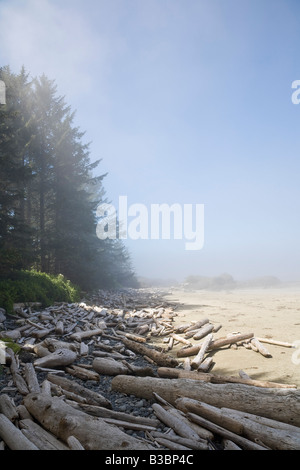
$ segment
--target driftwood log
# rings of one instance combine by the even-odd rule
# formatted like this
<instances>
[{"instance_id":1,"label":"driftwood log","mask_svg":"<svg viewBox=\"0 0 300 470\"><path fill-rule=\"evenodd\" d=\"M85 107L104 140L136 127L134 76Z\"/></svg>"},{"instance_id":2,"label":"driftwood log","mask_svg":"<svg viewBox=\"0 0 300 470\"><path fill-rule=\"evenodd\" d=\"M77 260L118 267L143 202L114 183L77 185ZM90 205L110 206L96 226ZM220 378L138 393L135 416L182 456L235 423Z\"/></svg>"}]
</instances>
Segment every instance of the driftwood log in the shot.
<instances>
[{"instance_id":1,"label":"driftwood log","mask_svg":"<svg viewBox=\"0 0 300 470\"><path fill-rule=\"evenodd\" d=\"M70 436L74 436L86 450L155 450L152 446L124 433L118 428L105 422L103 418L95 418L75 409L56 397L50 397L43 394L28 394L24 399L24 404L32 416L46 429L64 442L66 442Z\"/></svg>"},{"instance_id":2,"label":"driftwood log","mask_svg":"<svg viewBox=\"0 0 300 470\"><path fill-rule=\"evenodd\" d=\"M289 389L287 388L295 389L298 387L294 384L286 384L268 381L259 380L243 377L238 377L222 375L211 373L206 373L199 371L194 371L172 368L161 367L157 369L158 377L171 378L183 378L187 379L200 380L205 382L209 382L217 384L232 383L238 383L246 385L250 385L258 387L271 388L280 388Z\"/></svg>"},{"instance_id":3,"label":"driftwood log","mask_svg":"<svg viewBox=\"0 0 300 470\"><path fill-rule=\"evenodd\" d=\"M288 423L300 426L300 390L288 389L275 389L255 387L247 385L230 383L222 384L214 384L206 382L199 382L199 386L195 386L195 381L188 379L166 379L147 377L120 376L113 377L111 385L113 390L128 394L132 394L142 398L153 399L153 393L154 391L173 405L178 397L189 397L216 406L229 408L233 407L238 410L256 414Z\"/></svg>"},{"instance_id":4,"label":"driftwood log","mask_svg":"<svg viewBox=\"0 0 300 470\"><path fill-rule=\"evenodd\" d=\"M148 357L154 361L154 362L160 366L167 367L175 367L178 365L178 361L174 358L162 352L160 352L143 344L129 340L125 338L122 340L125 346L132 351Z\"/></svg>"},{"instance_id":5,"label":"driftwood log","mask_svg":"<svg viewBox=\"0 0 300 470\"><path fill-rule=\"evenodd\" d=\"M244 414L231 409L214 407L198 401L186 398L181 398L176 401L176 406L180 409L187 410L200 416L230 431L253 441L258 440L274 450L300 450L300 429L286 424L286 429L280 428L281 423L274 420L268 422L262 423L255 420L255 415L251 414Z\"/></svg>"},{"instance_id":6,"label":"driftwood log","mask_svg":"<svg viewBox=\"0 0 300 470\"><path fill-rule=\"evenodd\" d=\"M254 337L254 333L246 333L244 334L238 334L229 336L225 338L216 339L210 343L208 350L213 350L239 342L244 340L253 338ZM196 345L189 347L180 349L177 353L177 357L185 357L190 356L197 355L201 348L201 343L200 345Z\"/></svg>"},{"instance_id":7,"label":"driftwood log","mask_svg":"<svg viewBox=\"0 0 300 470\"><path fill-rule=\"evenodd\" d=\"M73 363L77 359L77 354L69 349L61 348L63 349L59 349L52 353L38 359L34 363L35 366L49 368L62 367L67 366Z\"/></svg>"},{"instance_id":8,"label":"driftwood log","mask_svg":"<svg viewBox=\"0 0 300 470\"><path fill-rule=\"evenodd\" d=\"M89 389L79 384L75 381L62 377L60 377L54 374L48 374L48 381L52 383L61 387L61 388L74 393L86 399L86 403L93 405L101 406L102 407L111 408L111 404L109 400L108 400L100 394Z\"/></svg>"},{"instance_id":9,"label":"driftwood log","mask_svg":"<svg viewBox=\"0 0 300 470\"><path fill-rule=\"evenodd\" d=\"M10 450L40 450L17 428L4 414L0 414L0 436L7 445Z\"/></svg>"}]
</instances>

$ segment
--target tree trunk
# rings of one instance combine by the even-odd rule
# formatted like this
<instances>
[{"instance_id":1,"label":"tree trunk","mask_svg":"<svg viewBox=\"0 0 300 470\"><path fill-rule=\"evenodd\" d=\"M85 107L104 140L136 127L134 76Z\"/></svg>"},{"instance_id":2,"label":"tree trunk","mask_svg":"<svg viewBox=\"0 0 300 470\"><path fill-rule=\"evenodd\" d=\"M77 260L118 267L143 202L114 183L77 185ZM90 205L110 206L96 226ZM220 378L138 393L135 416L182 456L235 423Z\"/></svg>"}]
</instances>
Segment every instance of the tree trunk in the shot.
<instances>
[{"instance_id":1,"label":"tree trunk","mask_svg":"<svg viewBox=\"0 0 300 470\"><path fill-rule=\"evenodd\" d=\"M178 397L187 397L202 401L215 406L231 408L263 416L299 426L300 426L300 391L292 389L275 389L255 387L247 385L230 383L222 384L215 384L204 382L195 383L195 380L185 379L166 379L147 377L117 376L112 379L112 389L129 395L132 394L142 398L153 399L153 392L155 392L173 405Z\"/></svg>"},{"instance_id":2,"label":"tree trunk","mask_svg":"<svg viewBox=\"0 0 300 470\"><path fill-rule=\"evenodd\" d=\"M39 421L41 425L60 439L67 443L68 437L73 436L79 441L86 450L155 450L152 446L126 434L116 427L108 424L102 418L94 418L69 406L57 397L52 398L42 394L30 394L25 397L24 401L25 405L34 418Z\"/></svg>"}]
</instances>

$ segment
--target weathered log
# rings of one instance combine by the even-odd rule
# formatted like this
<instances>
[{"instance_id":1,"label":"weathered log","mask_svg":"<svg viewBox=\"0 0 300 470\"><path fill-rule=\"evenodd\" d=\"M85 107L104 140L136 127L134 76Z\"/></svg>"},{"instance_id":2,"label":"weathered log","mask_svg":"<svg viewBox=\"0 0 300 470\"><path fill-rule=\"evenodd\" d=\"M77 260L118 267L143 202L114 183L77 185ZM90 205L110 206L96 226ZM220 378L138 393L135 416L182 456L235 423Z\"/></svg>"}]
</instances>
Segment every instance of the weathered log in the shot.
<instances>
[{"instance_id":1,"label":"weathered log","mask_svg":"<svg viewBox=\"0 0 300 470\"><path fill-rule=\"evenodd\" d=\"M69 374L79 378L82 380L86 380L99 381L100 377L98 373L94 371L92 371L78 365L73 365L70 366L72 367L66 367L65 370Z\"/></svg>"},{"instance_id":2,"label":"weathered log","mask_svg":"<svg viewBox=\"0 0 300 470\"><path fill-rule=\"evenodd\" d=\"M230 450L228 451L237 450L242 450L241 447L236 444L232 441L228 439L224 438L222 439L223 449L226 450Z\"/></svg>"},{"instance_id":3,"label":"weathered log","mask_svg":"<svg viewBox=\"0 0 300 470\"><path fill-rule=\"evenodd\" d=\"M198 353L192 361L191 363L191 367L195 369L196 368L198 368L203 360L206 353L212 341L213 337L212 333L211 335L210 333L204 341Z\"/></svg>"},{"instance_id":4,"label":"weathered log","mask_svg":"<svg viewBox=\"0 0 300 470\"><path fill-rule=\"evenodd\" d=\"M176 405L179 409L199 415L206 419L227 429L237 434L243 434L244 428L242 424L237 420L225 414L223 414L222 409L219 408L200 401L187 398L183 397L176 400Z\"/></svg>"},{"instance_id":5,"label":"weathered log","mask_svg":"<svg viewBox=\"0 0 300 470\"><path fill-rule=\"evenodd\" d=\"M19 329L17 327L15 330L1 331L0 334L0 338L4 339L7 338L11 339L12 340L17 340L21 338L21 333Z\"/></svg>"},{"instance_id":6,"label":"weathered log","mask_svg":"<svg viewBox=\"0 0 300 470\"><path fill-rule=\"evenodd\" d=\"M39 450L37 446L35 445L25 436L23 434L5 415L0 413L0 436L7 445L9 449L14 450Z\"/></svg>"},{"instance_id":7,"label":"weathered log","mask_svg":"<svg viewBox=\"0 0 300 470\"><path fill-rule=\"evenodd\" d=\"M4 414L11 422L15 422L18 418L19 414L16 407L14 402L10 396L4 393L0 395L0 413Z\"/></svg>"},{"instance_id":8,"label":"weathered log","mask_svg":"<svg viewBox=\"0 0 300 470\"><path fill-rule=\"evenodd\" d=\"M210 382L216 384L234 383L266 388L276 388L291 389L295 389L298 387L294 384L284 384L275 382L255 380L256 379L249 379L240 377L228 376L211 373L207 373L201 372L198 367L198 371L187 371L182 369L161 367L157 369L157 372L160 377L173 378L183 378L196 380L200 380L206 382Z\"/></svg>"},{"instance_id":9,"label":"weathered log","mask_svg":"<svg viewBox=\"0 0 300 470\"><path fill-rule=\"evenodd\" d=\"M204 325L210 322L208 318L204 318L204 319L198 321L189 326L185 329L185 332L187 332L199 329L200 328Z\"/></svg>"},{"instance_id":10,"label":"weathered log","mask_svg":"<svg viewBox=\"0 0 300 470\"><path fill-rule=\"evenodd\" d=\"M152 431L150 435L156 440L163 445L166 444L166 441L170 441L174 443L183 445L190 449L197 450L208 450L208 446L207 441L203 440L197 440L185 438L177 435L172 435L169 433L164 433L157 431ZM159 441L159 439L164 439L164 441Z\"/></svg>"},{"instance_id":11,"label":"weathered log","mask_svg":"<svg viewBox=\"0 0 300 470\"><path fill-rule=\"evenodd\" d=\"M213 350L218 349L224 346L230 345L246 339L249 339L254 337L254 333L241 333L239 334L234 334L230 335L225 338L215 339L217 340L212 341L210 345L209 350Z\"/></svg>"},{"instance_id":12,"label":"weathered log","mask_svg":"<svg viewBox=\"0 0 300 470\"><path fill-rule=\"evenodd\" d=\"M178 378L189 379L205 381L209 382L211 381L211 377L209 374L205 373L200 373L196 371L191 371L182 369L163 367L159 367L157 370L159 377L172 378Z\"/></svg>"},{"instance_id":13,"label":"weathered log","mask_svg":"<svg viewBox=\"0 0 300 470\"><path fill-rule=\"evenodd\" d=\"M59 441L56 437L47 431L35 422L30 419L24 419L19 422L20 428L23 435L27 437L30 441L34 443L39 450L69 450L67 446L63 442Z\"/></svg>"},{"instance_id":14,"label":"weathered log","mask_svg":"<svg viewBox=\"0 0 300 470\"><path fill-rule=\"evenodd\" d=\"M180 335L173 333L171 336L173 339L186 345L190 346L191 344L192 343L185 338L182 338Z\"/></svg>"},{"instance_id":15,"label":"weathered log","mask_svg":"<svg viewBox=\"0 0 300 470\"><path fill-rule=\"evenodd\" d=\"M174 358L162 352L160 352L143 344L131 341L125 338L122 340L126 347L131 350L135 352L148 357L154 361L160 366L172 367L176 367L178 365L178 361Z\"/></svg>"},{"instance_id":16,"label":"weathered log","mask_svg":"<svg viewBox=\"0 0 300 470\"><path fill-rule=\"evenodd\" d=\"M263 343L266 343L283 347L292 348L294 348L295 347L293 343L285 342L271 339L271 338L256 337L257 340Z\"/></svg>"},{"instance_id":17,"label":"weathered log","mask_svg":"<svg viewBox=\"0 0 300 470\"><path fill-rule=\"evenodd\" d=\"M49 368L62 367L67 366L73 363L77 358L77 354L69 349L62 348L64 349L59 349L52 353L48 355L35 360L34 364L35 366L44 367L51 367Z\"/></svg>"},{"instance_id":18,"label":"weathered log","mask_svg":"<svg viewBox=\"0 0 300 470\"><path fill-rule=\"evenodd\" d=\"M212 350L220 348L224 346L228 345L247 339L251 338L255 335L252 333L248 333L246 334L240 334L232 335L228 337L214 340L211 343L208 350ZM177 353L177 357L184 357L196 355L199 351L201 347L201 345L193 345L195 346L180 349Z\"/></svg>"},{"instance_id":19,"label":"weathered log","mask_svg":"<svg viewBox=\"0 0 300 470\"><path fill-rule=\"evenodd\" d=\"M75 343L71 343L53 338L45 338L41 345L46 347L50 352L54 352L59 349L69 349L72 351L76 352L78 351L78 347Z\"/></svg>"},{"instance_id":20,"label":"weathered log","mask_svg":"<svg viewBox=\"0 0 300 470\"><path fill-rule=\"evenodd\" d=\"M267 450L267 448L232 432L197 415L193 413L188 413L187 415L189 419L205 427L215 434L231 440L241 447L246 450Z\"/></svg>"},{"instance_id":21,"label":"weathered log","mask_svg":"<svg viewBox=\"0 0 300 470\"><path fill-rule=\"evenodd\" d=\"M85 450L81 443L80 443L78 439L77 439L73 436L69 436L67 439L67 443L71 451L72 450Z\"/></svg>"},{"instance_id":22,"label":"weathered log","mask_svg":"<svg viewBox=\"0 0 300 470\"><path fill-rule=\"evenodd\" d=\"M199 371L197 372L208 372L212 367L213 361L213 357L209 356L207 356L202 362L199 366L197 370Z\"/></svg>"},{"instance_id":23,"label":"weathered log","mask_svg":"<svg viewBox=\"0 0 300 470\"><path fill-rule=\"evenodd\" d=\"M224 412L232 414L235 417L239 418L239 417L254 421L256 423L277 429L281 429L289 433L295 434L296 432L299 436L299 442L300 440L300 427L280 421L268 418L250 413L245 412L234 409L224 407L222 409Z\"/></svg>"},{"instance_id":24,"label":"weathered log","mask_svg":"<svg viewBox=\"0 0 300 470\"><path fill-rule=\"evenodd\" d=\"M26 363L24 369L25 378L30 392L40 392L40 388L38 380L35 371L34 367L32 363Z\"/></svg>"},{"instance_id":25,"label":"weathered log","mask_svg":"<svg viewBox=\"0 0 300 470\"><path fill-rule=\"evenodd\" d=\"M129 363L127 361L123 360L122 363L123 364L127 367L130 374L140 376L153 376L157 375L155 373L151 367L143 366L139 367Z\"/></svg>"},{"instance_id":26,"label":"weathered log","mask_svg":"<svg viewBox=\"0 0 300 470\"><path fill-rule=\"evenodd\" d=\"M251 344L253 344L257 349L257 351L265 357L272 357L272 356L269 351L265 348L257 338L252 338L251 340Z\"/></svg>"},{"instance_id":27,"label":"weathered log","mask_svg":"<svg viewBox=\"0 0 300 470\"><path fill-rule=\"evenodd\" d=\"M125 429L130 429L136 431L152 431L156 429L157 428L149 425L148 425L137 423L132 422L125 420L124 421L119 419L111 418L103 418L104 421L109 424L115 425L121 427Z\"/></svg>"},{"instance_id":28,"label":"weathered log","mask_svg":"<svg viewBox=\"0 0 300 470\"><path fill-rule=\"evenodd\" d=\"M189 420L185 414L180 410L170 406L169 411L172 416L176 416L181 421L185 423L191 428L192 428L197 435L198 435L201 440L214 440L214 435L208 430L198 424L195 423Z\"/></svg>"},{"instance_id":29,"label":"weathered log","mask_svg":"<svg viewBox=\"0 0 300 470\"><path fill-rule=\"evenodd\" d=\"M18 390L22 395L26 395L29 391L27 385L25 381L19 372L18 366L16 360L14 353L11 348L7 348L6 351L10 359L10 370L12 375L13 381L15 385Z\"/></svg>"},{"instance_id":30,"label":"weathered log","mask_svg":"<svg viewBox=\"0 0 300 470\"><path fill-rule=\"evenodd\" d=\"M207 335L213 331L214 327L215 326L209 323L210 324L207 324L202 327L193 335L193 339L195 340L199 340L203 338Z\"/></svg>"},{"instance_id":31,"label":"weathered log","mask_svg":"<svg viewBox=\"0 0 300 470\"><path fill-rule=\"evenodd\" d=\"M59 396L64 396L68 401L68 399L76 402L80 404L86 404L87 400L83 397L75 393L61 388L61 387L54 384L50 384L51 386L51 392L50 396L54 395Z\"/></svg>"},{"instance_id":32,"label":"weathered log","mask_svg":"<svg viewBox=\"0 0 300 470\"><path fill-rule=\"evenodd\" d=\"M128 333L126 333L122 331L117 330L116 333L120 335L124 335L127 339L141 343L145 343L147 341L145 337L134 334Z\"/></svg>"},{"instance_id":33,"label":"weathered log","mask_svg":"<svg viewBox=\"0 0 300 470\"><path fill-rule=\"evenodd\" d=\"M133 423L137 423L141 425L145 425L154 427L158 427L160 423L158 419L153 418L149 418L141 416L136 416L130 413L120 412L110 409L93 405L83 404L79 404L76 408L81 410L90 415L106 419L106 418L117 419L123 421L127 421Z\"/></svg>"},{"instance_id":34,"label":"weathered log","mask_svg":"<svg viewBox=\"0 0 300 470\"><path fill-rule=\"evenodd\" d=\"M57 376L53 374L48 374L48 381L57 385L68 391L70 391L82 396L82 397L86 398L87 402L92 405L96 405L108 408L112 408L110 401L108 400L100 394L93 391L83 386L72 380L62 377Z\"/></svg>"},{"instance_id":35,"label":"weathered log","mask_svg":"<svg viewBox=\"0 0 300 470\"><path fill-rule=\"evenodd\" d=\"M176 432L179 436L192 439L198 441L199 437L192 428L188 426L185 422L176 416L174 416L167 411L167 410L157 403L153 403L152 407L157 418Z\"/></svg>"},{"instance_id":36,"label":"weathered log","mask_svg":"<svg viewBox=\"0 0 300 470\"><path fill-rule=\"evenodd\" d=\"M243 429L243 435L247 438L254 441L254 440L258 439L274 450L300 450L300 427L295 431L281 429L280 427L275 427L274 422L272 427L265 424L262 424L245 416L242 416L240 412L236 413L235 410L221 408L222 420L230 419L242 425Z\"/></svg>"},{"instance_id":37,"label":"weathered log","mask_svg":"<svg viewBox=\"0 0 300 470\"><path fill-rule=\"evenodd\" d=\"M207 382L201 382L201 385L195 387L195 381L188 379L167 379L147 377L120 376L113 377L111 384L113 390L128 394L133 394L137 396L151 400L153 396L153 391L157 393L173 405L178 397L187 397L202 401L215 406L231 408L233 402L237 410L244 411L273 419L300 426L300 390L294 389L268 388L256 387L248 385L231 383L221 384L214 384Z\"/></svg>"},{"instance_id":38,"label":"weathered log","mask_svg":"<svg viewBox=\"0 0 300 470\"><path fill-rule=\"evenodd\" d=\"M79 342L83 339L88 338L94 336L101 336L103 333L103 329L93 329L95 330L90 330L78 332L73 333L70 337L70 338L75 340Z\"/></svg>"},{"instance_id":39,"label":"weathered log","mask_svg":"<svg viewBox=\"0 0 300 470\"><path fill-rule=\"evenodd\" d=\"M44 328L43 329L39 329L31 333L32 336L38 339L41 339L47 336L54 331L54 328L50 329Z\"/></svg>"},{"instance_id":40,"label":"weathered log","mask_svg":"<svg viewBox=\"0 0 300 470\"><path fill-rule=\"evenodd\" d=\"M59 320L56 325L55 328L55 334L59 336L62 336L64 333L64 325L63 321Z\"/></svg>"},{"instance_id":41,"label":"weathered log","mask_svg":"<svg viewBox=\"0 0 300 470\"><path fill-rule=\"evenodd\" d=\"M32 416L41 423L43 427L65 442L72 436L79 440L83 447L87 450L155 450L152 446L122 432L118 427L107 424L102 418L94 418L80 411L76 410L56 397L51 398L42 394L30 394L25 397L24 402Z\"/></svg>"},{"instance_id":42,"label":"weathered log","mask_svg":"<svg viewBox=\"0 0 300 470\"><path fill-rule=\"evenodd\" d=\"M129 370L127 366L121 363L120 362L110 358L102 358L97 357L93 361L92 365L94 369L98 374L107 375L112 375L110 376L117 375L122 374L122 375L130 373L129 372Z\"/></svg>"}]
</instances>

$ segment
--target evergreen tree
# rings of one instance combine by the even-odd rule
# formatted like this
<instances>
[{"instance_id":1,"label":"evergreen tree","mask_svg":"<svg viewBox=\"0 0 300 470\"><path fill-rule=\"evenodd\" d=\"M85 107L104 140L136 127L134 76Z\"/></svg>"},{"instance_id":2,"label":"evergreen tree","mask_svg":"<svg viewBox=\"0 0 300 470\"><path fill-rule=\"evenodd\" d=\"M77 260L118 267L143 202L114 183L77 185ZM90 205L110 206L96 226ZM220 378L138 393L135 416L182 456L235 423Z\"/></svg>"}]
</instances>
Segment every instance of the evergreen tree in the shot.
<instances>
[{"instance_id":1,"label":"evergreen tree","mask_svg":"<svg viewBox=\"0 0 300 470\"><path fill-rule=\"evenodd\" d=\"M134 285L134 277L128 253L120 241L99 240L96 235L97 218L96 213L97 206L104 201L103 175L95 177L92 172L99 166L100 161L91 164L89 144L83 143L84 133L74 126L74 114L66 104L63 97L57 95L57 88L54 81L50 80L44 75L29 82L24 69L17 75L12 74L8 67L0 69L0 79L5 81L7 88L7 105L0 108L0 269L5 274L12 270L33 267L40 271L51 274L62 274L85 290L89 290L99 287L114 287L126 284Z\"/></svg>"},{"instance_id":2,"label":"evergreen tree","mask_svg":"<svg viewBox=\"0 0 300 470\"><path fill-rule=\"evenodd\" d=\"M28 164L28 149L30 144L31 132L30 97L31 93L27 75L24 69L17 75L12 74L8 66L0 69L0 79L6 83L7 105L0 105L0 271L2 275L14 269L26 268L31 264L33 256L32 242L33 232L26 220L25 209L25 203L27 196L27 186L32 177L32 173Z\"/></svg>"}]
</instances>

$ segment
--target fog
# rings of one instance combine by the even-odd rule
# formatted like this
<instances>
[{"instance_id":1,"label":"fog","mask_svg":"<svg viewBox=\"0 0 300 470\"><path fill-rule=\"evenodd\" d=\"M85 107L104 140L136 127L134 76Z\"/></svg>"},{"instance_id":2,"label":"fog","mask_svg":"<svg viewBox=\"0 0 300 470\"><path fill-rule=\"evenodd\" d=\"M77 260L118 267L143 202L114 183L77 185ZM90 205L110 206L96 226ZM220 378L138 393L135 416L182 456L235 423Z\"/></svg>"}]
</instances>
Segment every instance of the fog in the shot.
<instances>
[{"instance_id":1,"label":"fog","mask_svg":"<svg viewBox=\"0 0 300 470\"><path fill-rule=\"evenodd\" d=\"M136 208L127 214L130 229L124 242L130 253L134 269L138 277L183 282L189 276L217 277L227 272L237 282L270 275L284 282L300 280L300 249L299 122L300 110L292 86L299 77L298 56L299 31L298 22L300 6L291 0L273 3L271 16L269 3L193 0L188 2L151 0L127 2L102 0L73 1L49 0L3 0L0 4L0 65L9 65L17 73L23 64L32 76L44 74L56 81L59 92L76 112L76 124L86 133L84 138L91 143L92 160L102 159L99 174L108 173L103 183L108 201L119 211L119 196L126 196L129 208ZM137 209L149 208L155 204L176 204L180 207L204 205L203 224L197 226L196 217L192 219L189 240L182 224L181 238L172 226L169 238L151 237L150 227L141 227ZM195 242L198 235L198 245L188 251L186 243Z\"/></svg>"}]
</instances>

